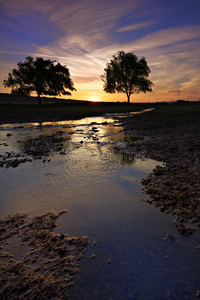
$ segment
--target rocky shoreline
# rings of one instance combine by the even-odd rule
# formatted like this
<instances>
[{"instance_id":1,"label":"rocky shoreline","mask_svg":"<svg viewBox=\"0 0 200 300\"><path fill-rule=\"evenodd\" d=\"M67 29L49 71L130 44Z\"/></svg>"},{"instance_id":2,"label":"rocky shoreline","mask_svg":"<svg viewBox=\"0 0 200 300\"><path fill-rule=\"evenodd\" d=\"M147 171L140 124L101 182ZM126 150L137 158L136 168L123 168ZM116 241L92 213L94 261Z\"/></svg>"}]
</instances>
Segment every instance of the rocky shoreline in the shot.
<instances>
[{"instance_id":1,"label":"rocky shoreline","mask_svg":"<svg viewBox=\"0 0 200 300\"><path fill-rule=\"evenodd\" d=\"M200 135L200 116L199 111L185 114L160 112L154 111L153 112L135 116L131 118L122 119L122 122L125 132L135 137L139 136L145 137L145 139L140 139L136 142L128 145L128 150L136 153L145 152L145 156L165 163L164 167L157 166L146 178L142 179L144 190L149 196L145 201L160 208L161 211L174 215L175 219L175 223L178 227L180 234L187 236L200 227Z\"/></svg>"}]
</instances>

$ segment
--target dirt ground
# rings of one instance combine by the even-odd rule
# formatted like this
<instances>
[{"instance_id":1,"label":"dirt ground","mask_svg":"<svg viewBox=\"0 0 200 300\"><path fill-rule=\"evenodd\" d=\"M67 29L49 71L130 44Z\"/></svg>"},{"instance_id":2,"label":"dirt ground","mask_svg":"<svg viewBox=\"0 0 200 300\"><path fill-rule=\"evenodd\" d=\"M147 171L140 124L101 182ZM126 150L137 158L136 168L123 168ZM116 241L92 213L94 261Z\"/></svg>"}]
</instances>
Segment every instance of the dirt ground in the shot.
<instances>
[{"instance_id":1,"label":"dirt ground","mask_svg":"<svg viewBox=\"0 0 200 300\"><path fill-rule=\"evenodd\" d=\"M130 118L126 118L122 122L125 131L129 134L135 137L145 137L145 139L140 139L136 142L128 145L129 151L136 153L144 152L145 156L165 163L165 167L157 166L142 182L145 191L149 196L145 201L158 207L163 212L170 213L175 216L175 222L178 227L179 231L182 235L187 235L200 227L200 105L195 106L183 105L178 107L174 106L163 109L157 110Z\"/></svg>"}]
</instances>

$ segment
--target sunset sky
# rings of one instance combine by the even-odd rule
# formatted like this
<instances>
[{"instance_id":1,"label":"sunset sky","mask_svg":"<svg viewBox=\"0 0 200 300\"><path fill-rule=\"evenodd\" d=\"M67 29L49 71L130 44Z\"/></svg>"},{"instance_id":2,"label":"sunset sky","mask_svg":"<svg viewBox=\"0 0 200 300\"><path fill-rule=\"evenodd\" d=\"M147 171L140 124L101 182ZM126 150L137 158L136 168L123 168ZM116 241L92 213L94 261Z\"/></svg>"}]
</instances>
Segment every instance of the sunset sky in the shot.
<instances>
[{"instance_id":1,"label":"sunset sky","mask_svg":"<svg viewBox=\"0 0 200 300\"><path fill-rule=\"evenodd\" d=\"M40 57L56 60L69 68L77 92L73 92L71 98L83 100L126 101L126 95L120 94L108 94L104 92L100 76L113 55L119 51L132 52L140 58L144 55L151 70L150 78L154 83L153 93L146 94L132 95L131 102L166 101L181 99L190 100L200 100L200 0L85 0L0 0L0 92L9 92L11 90L3 87L3 81L7 75L16 65L18 61L23 61L26 56Z\"/></svg>"}]
</instances>

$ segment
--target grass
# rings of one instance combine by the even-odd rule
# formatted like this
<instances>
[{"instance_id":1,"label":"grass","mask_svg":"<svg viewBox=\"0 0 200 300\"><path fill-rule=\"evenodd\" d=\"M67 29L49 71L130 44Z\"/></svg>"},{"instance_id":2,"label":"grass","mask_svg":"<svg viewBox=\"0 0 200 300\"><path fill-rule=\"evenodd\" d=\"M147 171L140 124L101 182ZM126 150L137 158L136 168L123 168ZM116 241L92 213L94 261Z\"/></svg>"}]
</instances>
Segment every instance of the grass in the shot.
<instances>
[{"instance_id":1,"label":"grass","mask_svg":"<svg viewBox=\"0 0 200 300\"><path fill-rule=\"evenodd\" d=\"M129 104L125 103L112 103L90 102L79 103L79 102L60 104L44 104L40 105L36 104L0 104L0 124L11 123L32 122L55 121L61 121L73 119L79 119L85 117L95 116L102 115L106 113L123 113L143 110L151 107L155 107L156 109L150 113L153 119L153 117L159 120L159 119L176 118L176 116L179 118L184 117L185 121L192 118L197 121L200 115L200 102L179 102L171 104L167 103L133 103Z\"/></svg>"},{"instance_id":2,"label":"grass","mask_svg":"<svg viewBox=\"0 0 200 300\"><path fill-rule=\"evenodd\" d=\"M199 122L200 118L200 102L188 102L184 103L177 103L165 105L157 105L155 110L152 112L155 117L168 120L168 124L170 120L177 121L181 119L183 123L184 122L190 121Z\"/></svg>"},{"instance_id":3,"label":"grass","mask_svg":"<svg viewBox=\"0 0 200 300\"><path fill-rule=\"evenodd\" d=\"M6 122L15 123L13 122L42 121L61 120L78 119L84 117L102 115L106 113L122 113L134 111L137 111L148 108L152 105L148 104L132 104L128 105L125 103L98 103L76 104L69 103L71 104L45 104L41 105L29 104L0 104L0 120L1 124Z\"/></svg>"},{"instance_id":4,"label":"grass","mask_svg":"<svg viewBox=\"0 0 200 300\"><path fill-rule=\"evenodd\" d=\"M156 103L153 105L157 110L160 113L164 113L177 114L182 114L195 113L199 113L200 111L200 102L191 102L187 101L189 102L185 102L167 103Z\"/></svg>"}]
</instances>

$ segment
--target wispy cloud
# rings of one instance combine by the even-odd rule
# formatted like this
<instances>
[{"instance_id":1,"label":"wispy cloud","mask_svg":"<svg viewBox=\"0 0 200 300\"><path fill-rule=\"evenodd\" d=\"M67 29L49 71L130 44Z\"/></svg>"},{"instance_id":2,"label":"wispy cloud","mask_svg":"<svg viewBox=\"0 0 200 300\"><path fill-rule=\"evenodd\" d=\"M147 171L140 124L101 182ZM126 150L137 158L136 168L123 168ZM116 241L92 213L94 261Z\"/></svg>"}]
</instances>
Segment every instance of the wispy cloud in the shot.
<instances>
[{"instance_id":1,"label":"wispy cloud","mask_svg":"<svg viewBox=\"0 0 200 300\"><path fill-rule=\"evenodd\" d=\"M28 30L32 31L36 34L39 32L48 35L50 31L54 32L48 42L39 43L38 41L31 42L26 53L23 49L24 45L16 47L5 47L1 49L0 53L21 58L22 55L40 56L57 60L68 66L73 77L75 85L82 96L88 90L101 89L100 94L102 93L102 85L100 78L104 68L114 54L121 50L133 52L140 57L145 56L152 71L151 78L156 85L154 89L155 94L161 92L169 96L177 94L169 91L196 91L197 83L199 77L197 73L200 66L200 25L192 26L187 26L167 27L166 24L159 29L159 22L161 22L161 18L155 19L151 16L155 11L145 16L145 12L144 8L146 3L150 4L150 0L133 1L127 0L103 1L95 0L60 0L56 1L52 0L46 0L42 1L38 0L0 0L0 3L3 13L18 22L17 30L21 31L23 35L26 30L25 24L29 22L29 17L34 11L38 16L38 24L34 27L33 21L27 26ZM48 20L48 30L44 31L43 24L39 22L40 19ZM127 32L129 39L125 42L119 38L124 35L119 33ZM125 27L123 21L128 16L129 25ZM156 24L157 30L151 32L153 23ZM14 27L10 25L9 29L14 31ZM140 29L142 29L142 38L139 34ZM9 26L7 21L3 26Z\"/></svg>"},{"instance_id":2,"label":"wispy cloud","mask_svg":"<svg viewBox=\"0 0 200 300\"><path fill-rule=\"evenodd\" d=\"M173 94L178 95L178 96L182 94L182 91L179 89L175 89L173 90L169 90L168 92L169 94Z\"/></svg>"},{"instance_id":3,"label":"wispy cloud","mask_svg":"<svg viewBox=\"0 0 200 300\"><path fill-rule=\"evenodd\" d=\"M121 32L132 31L139 30L150 26L156 22L154 21L148 21L150 22L146 22L135 24L134 24L127 26L117 29L117 32Z\"/></svg>"},{"instance_id":4,"label":"wispy cloud","mask_svg":"<svg viewBox=\"0 0 200 300\"><path fill-rule=\"evenodd\" d=\"M149 34L135 42L127 44L127 46L132 47L133 47L133 50L138 50L136 49L143 50L153 48L181 43L187 41L200 37L200 26L196 25L198 26L188 26L173 28L162 30Z\"/></svg>"}]
</instances>

